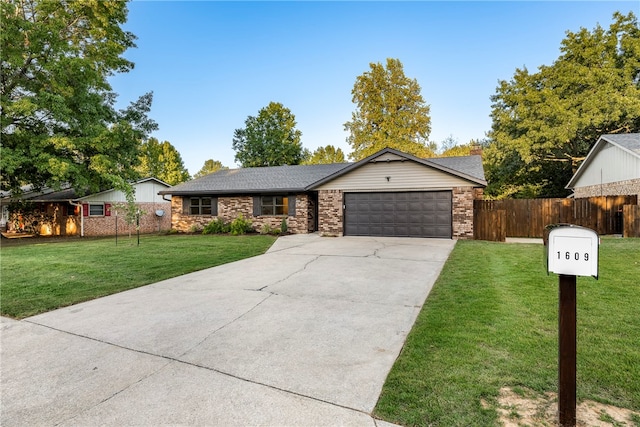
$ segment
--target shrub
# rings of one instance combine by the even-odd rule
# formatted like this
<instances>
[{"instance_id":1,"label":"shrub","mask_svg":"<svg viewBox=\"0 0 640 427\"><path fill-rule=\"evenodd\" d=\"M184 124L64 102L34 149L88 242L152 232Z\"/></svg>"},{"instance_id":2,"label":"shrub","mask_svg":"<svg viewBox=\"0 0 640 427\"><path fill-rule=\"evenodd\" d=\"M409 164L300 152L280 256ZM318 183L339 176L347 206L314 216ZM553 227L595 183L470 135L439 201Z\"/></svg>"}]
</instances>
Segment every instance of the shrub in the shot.
<instances>
[{"instance_id":1,"label":"shrub","mask_svg":"<svg viewBox=\"0 0 640 427\"><path fill-rule=\"evenodd\" d=\"M189 231L191 233L198 233L202 232L202 226L199 224L194 224L190 226Z\"/></svg>"},{"instance_id":2,"label":"shrub","mask_svg":"<svg viewBox=\"0 0 640 427\"><path fill-rule=\"evenodd\" d=\"M253 229L251 221L245 219L241 213L237 218L233 220L230 226L230 231L232 235L239 235L248 233L253 231Z\"/></svg>"},{"instance_id":3,"label":"shrub","mask_svg":"<svg viewBox=\"0 0 640 427\"><path fill-rule=\"evenodd\" d=\"M280 228L274 228L271 230L271 234L276 236L280 234L281 234L281 232Z\"/></svg>"},{"instance_id":4,"label":"shrub","mask_svg":"<svg viewBox=\"0 0 640 427\"><path fill-rule=\"evenodd\" d=\"M288 229L288 224L287 226L286 218L283 218L282 220L281 227L281 231L282 233L286 233Z\"/></svg>"},{"instance_id":5,"label":"shrub","mask_svg":"<svg viewBox=\"0 0 640 427\"><path fill-rule=\"evenodd\" d=\"M268 223L263 225L260 231L260 233L265 235L273 233L273 230L269 224Z\"/></svg>"},{"instance_id":6,"label":"shrub","mask_svg":"<svg viewBox=\"0 0 640 427\"><path fill-rule=\"evenodd\" d=\"M202 234L220 234L227 233L231 230L229 224L226 224L223 219L219 218L215 220L213 220L206 225L203 229Z\"/></svg>"}]
</instances>

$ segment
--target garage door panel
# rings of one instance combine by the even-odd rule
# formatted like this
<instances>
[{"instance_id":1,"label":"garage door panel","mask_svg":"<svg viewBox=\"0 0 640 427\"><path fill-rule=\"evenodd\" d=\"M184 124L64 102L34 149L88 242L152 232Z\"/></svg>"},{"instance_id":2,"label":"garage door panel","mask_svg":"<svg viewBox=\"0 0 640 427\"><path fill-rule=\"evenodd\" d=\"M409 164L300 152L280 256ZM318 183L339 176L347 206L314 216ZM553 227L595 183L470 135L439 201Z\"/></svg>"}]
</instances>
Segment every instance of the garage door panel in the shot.
<instances>
[{"instance_id":1,"label":"garage door panel","mask_svg":"<svg viewBox=\"0 0 640 427\"><path fill-rule=\"evenodd\" d=\"M452 219L451 200L451 191L437 191L435 192L357 193L345 193L345 235L387 236L403 236L451 238L451 223Z\"/></svg>"}]
</instances>

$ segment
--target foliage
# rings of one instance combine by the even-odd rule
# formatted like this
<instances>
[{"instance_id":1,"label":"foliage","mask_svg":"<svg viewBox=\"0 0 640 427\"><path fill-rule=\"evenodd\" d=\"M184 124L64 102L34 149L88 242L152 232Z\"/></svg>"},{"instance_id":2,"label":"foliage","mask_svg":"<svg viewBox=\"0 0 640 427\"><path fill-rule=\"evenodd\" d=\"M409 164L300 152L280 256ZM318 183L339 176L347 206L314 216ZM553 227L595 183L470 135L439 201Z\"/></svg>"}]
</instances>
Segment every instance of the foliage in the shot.
<instances>
[{"instance_id":1,"label":"foliage","mask_svg":"<svg viewBox=\"0 0 640 427\"><path fill-rule=\"evenodd\" d=\"M106 188L131 189L128 181L137 178L133 167L137 162L139 143L158 125L147 117L152 101L152 93L145 94L127 108L119 111L115 109L116 96L107 79L116 73L128 72L134 65L121 55L134 45L135 35L121 29L127 18L127 2L115 1L85 1L39 0L29 1L5 0L0 3L2 27L0 34L1 75L0 94L0 140L2 152L0 160L0 188L19 193L21 184L30 183L37 188L45 186L58 189L66 182L80 192L95 192Z\"/></svg>"},{"instance_id":2,"label":"foliage","mask_svg":"<svg viewBox=\"0 0 640 427\"><path fill-rule=\"evenodd\" d=\"M249 116L245 121L245 127L241 129L236 129L233 138L233 148L236 152L235 159L244 167L276 166L283 165L297 165L303 160L303 149L301 143L301 131L296 129L296 123L294 114L280 103L270 102L268 106L260 110L257 116Z\"/></svg>"},{"instance_id":3,"label":"foliage","mask_svg":"<svg viewBox=\"0 0 640 427\"><path fill-rule=\"evenodd\" d=\"M41 239L14 239L3 241L0 251L2 261L0 265L0 292L2 296L0 315L21 318L100 297L211 267L262 254L271 246L275 239L270 236L252 236L236 237L226 236L144 235L140 237L144 244L139 246L122 244L114 245L113 238L71 238L49 240Z\"/></svg>"},{"instance_id":4,"label":"foliage","mask_svg":"<svg viewBox=\"0 0 640 427\"><path fill-rule=\"evenodd\" d=\"M442 151L437 157L469 156L476 150L482 150L486 145L486 141L480 141L472 139L469 143L465 144L458 144L457 140L449 141L445 140L441 145Z\"/></svg>"},{"instance_id":5,"label":"foliage","mask_svg":"<svg viewBox=\"0 0 640 427\"><path fill-rule=\"evenodd\" d=\"M140 229L139 221L140 217L146 215L147 212L141 209L140 206L135 203L135 200L131 199L124 203L116 203L113 205L116 215L120 216L122 212L126 223L130 226L136 224L136 231ZM129 226L129 235L131 238L131 229Z\"/></svg>"},{"instance_id":6,"label":"foliage","mask_svg":"<svg viewBox=\"0 0 640 427\"><path fill-rule=\"evenodd\" d=\"M541 394L557 390L558 276L547 276L542 257L543 247L536 244L509 244L474 241L459 241L453 250L418 317L395 364L388 376L374 414L388 421L403 425L474 426L496 425L496 399L502 387L525 387ZM578 303L578 400L588 399L640 411L640 348L637 344L637 332L640 328L639 305L640 239L604 238L600 247L600 280L584 277L577 278L580 292Z\"/></svg>"},{"instance_id":7,"label":"foliage","mask_svg":"<svg viewBox=\"0 0 640 427\"><path fill-rule=\"evenodd\" d=\"M203 229L202 225L198 224L192 224L189 228L189 232L192 234L198 234L202 233Z\"/></svg>"},{"instance_id":8,"label":"foliage","mask_svg":"<svg viewBox=\"0 0 640 427\"><path fill-rule=\"evenodd\" d=\"M139 158L140 164L135 168L141 177L155 177L173 186L189 180L190 176L184 164L180 154L174 146L167 141L161 143L155 138L152 138L141 144Z\"/></svg>"},{"instance_id":9,"label":"foliage","mask_svg":"<svg viewBox=\"0 0 640 427\"><path fill-rule=\"evenodd\" d=\"M345 130L351 132L347 139L353 150L350 156L353 160L360 160L386 147L394 148L421 157L432 157L434 153L428 145L428 139L431 129L430 108L423 100L420 87L416 80L405 76L402 63L397 59L387 58L386 67L379 63L369 63L371 70L357 77L352 92L352 101L358 106L352 114L352 120L344 124Z\"/></svg>"},{"instance_id":10,"label":"foliage","mask_svg":"<svg viewBox=\"0 0 640 427\"><path fill-rule=\"evenodd\" d=\"M222 218L218 218L209 222L203 229L201 234L222 234L230 232L230 225L225 223Z\"/></svg>"},{"instance_id":11,"label":"foliage","mask_svg":"<svg viewBox=\"0 0 640 427\"><path fill-rule=\"evenodd\" d=\"M230 225L230 231L232 235L240 235L252 232L254 231L252 224L250 220L244 218L243 214L239 214L239 216L232 221Z\"/></svg>"},{"instance_id":12,"label":"foliage","mask_svg":"<svg viewBox=\"0 0 640 427\"><path fill-rule=\"evenodd\" d=\"M194 179L196 179L212 173L214 173L220 170L225 170L229 168L225 166L219 161L211 159L207 159L204 163L203 167L194 175Z\"/></svg>"},{"instance_id":13,"label":"foliage","mask_svg":"<svg viewBox=\"0 0 640 427\"><path fill-rule=\"evenodd\" d=\"M562 197L569 193L564 187L601 134L640 132L640 31L636 17L631 13L625 16L615 12L613 22L607 31L598 25L592 32L583 28L577 32L569 32L561 44L561 56L550 66L541 66L535 74L525 69L517 69L511 81L501 81L492 100L492 129L489 135L491 143L485 151L485 168L489 184L485 193L491 196L534 197Z\"/></svg>"},{"instance_id":14,"label":"foliage","mask_svg":"<svg viewBox=\"0 0 640 427\"><path fill-rule=\"evenodd\" d=\"M308 155L302 163L306 165L319 164L345 163L345 156L341 148L336 148L332 145L326 145L328 146L318 148L312 153L308 153Z\"/></svg>"},{"instance_id":15,"label":"foliage","mask_svg":"<svg viewBox=\"0 0 640 427\"><path fill-rule=\"evenodd\" d=\"M281 223L281 227L280 228L282 233L287 233L288 230L288 226L286 218L283 218Z\"/></svg>"}]
</instances>

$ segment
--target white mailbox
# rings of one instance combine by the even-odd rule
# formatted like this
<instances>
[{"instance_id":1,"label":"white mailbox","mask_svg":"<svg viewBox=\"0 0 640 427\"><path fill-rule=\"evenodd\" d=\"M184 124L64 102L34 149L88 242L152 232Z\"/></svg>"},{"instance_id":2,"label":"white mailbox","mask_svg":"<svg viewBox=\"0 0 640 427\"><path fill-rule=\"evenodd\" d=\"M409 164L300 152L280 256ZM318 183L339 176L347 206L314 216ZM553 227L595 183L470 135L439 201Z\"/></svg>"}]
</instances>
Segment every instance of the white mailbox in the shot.
<instances>
[{"instance_id":1,"label":"white mailbox","mask_svg":"<svg viewBox=\"0 0 640 427\"><path fill-rule=\"evenodd\" d=\"M584 276L592 276L598 279L598 268L599 238L596 232L590 229L582 227L570 225L560 225L552 228L548 235L547 256L547 262L548 272L565 275Z\"/></svg>"}]
</instances>

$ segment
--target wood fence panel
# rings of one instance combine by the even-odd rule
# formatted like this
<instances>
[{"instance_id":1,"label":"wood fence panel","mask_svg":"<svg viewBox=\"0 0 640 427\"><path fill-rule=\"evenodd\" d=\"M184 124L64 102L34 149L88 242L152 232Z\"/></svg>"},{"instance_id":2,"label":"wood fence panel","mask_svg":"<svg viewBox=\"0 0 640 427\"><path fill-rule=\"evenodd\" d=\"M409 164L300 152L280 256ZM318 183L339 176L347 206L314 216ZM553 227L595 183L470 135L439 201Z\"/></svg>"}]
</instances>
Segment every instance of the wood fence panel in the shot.
<instances>
[{"instance_id":1,"label":"wood fence panel","mask_svg":"<svg viewBox=\"0 0 640 427\"><path fill-rule=\"evenodd\" d=\"M606 196L577 199L558 198L548 199L514 199L491 201L475 201L473 210L490 211L505 211L505 232L507 237L532 237L539 238L543 236L545 227L550 224L568 223L578 225L595 230L599 234L623 234L623 223L626 231L627 220L623 213L623 205L637 205L638 201L637 196ZM485 225L481 223L473 228L480 228L477 235L491 235L494 231L481 229ZM491 221L486 225L491 228Z\"/></svg>"},{"instance_id":2,"label":"wood fence panel","mask_svg":"<svg viewBox=\"0 0 640 427\"><path fill-rule=\"evenodd\" d=\"M479 209L474 209L474 240L483 240L504 242L506 239L506 211L493 209L492 210L477 208ZM475 201L474 206L478 202L483 202L481 201Z\"/></svg>"},{"instance_id":3,"label":"wood fence panel","mask_svg":"<svg viewBox=\"0 0 640 427\"><path fill-rule=\"evenodd\" d=\"M623 237L640 237L640 205L623 205L623 222L624 226L623 233Z\"/></svg>"}]
</instances>

